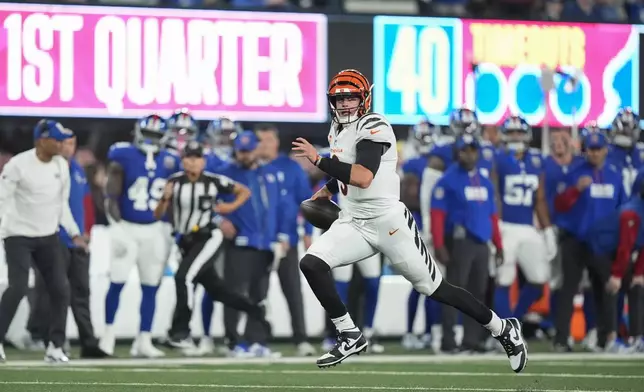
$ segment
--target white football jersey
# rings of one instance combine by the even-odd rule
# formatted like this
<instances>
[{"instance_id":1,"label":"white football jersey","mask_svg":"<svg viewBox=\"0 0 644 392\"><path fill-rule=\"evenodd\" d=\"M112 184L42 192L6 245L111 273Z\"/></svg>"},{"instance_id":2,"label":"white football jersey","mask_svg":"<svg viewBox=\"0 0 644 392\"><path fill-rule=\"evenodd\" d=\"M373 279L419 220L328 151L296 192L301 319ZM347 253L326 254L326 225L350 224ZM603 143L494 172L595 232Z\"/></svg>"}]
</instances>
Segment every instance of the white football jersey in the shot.
<instances>
[{"instance_id":1,"label":"white football jersey","mask_svg":"<svg viewBox=\"0 0 644 392\"><path fill-rule=\"evenodd\" d=\"M388 149L381 157L381 162L378 170L370 186L365 189L339 182L340 193L339 197L342 209L351 216L360 219L370 219L384 214L400 201L400 178L397 172L397 165L398 157L395 134L389 122L381 115L374 113L369 113L352 123L342 125L342 130L338 132L337 124L332 125L328 138L330 146L331 157L336 157L343 163L356 164L356 146L362 139L390 145Z\"/></svg>"}]
</instances>

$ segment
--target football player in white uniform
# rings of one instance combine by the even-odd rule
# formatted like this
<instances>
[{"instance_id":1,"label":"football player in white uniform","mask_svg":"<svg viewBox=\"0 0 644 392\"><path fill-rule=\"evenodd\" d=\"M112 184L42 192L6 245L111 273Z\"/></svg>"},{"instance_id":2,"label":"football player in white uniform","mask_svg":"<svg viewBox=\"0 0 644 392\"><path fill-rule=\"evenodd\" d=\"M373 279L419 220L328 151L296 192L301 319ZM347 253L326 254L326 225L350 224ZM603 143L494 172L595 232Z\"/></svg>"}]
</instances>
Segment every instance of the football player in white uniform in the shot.
<instances>
[{"instance_id":1,"label":"football player in white uniform","mask_svg":"<svg viewBox=\"0 0 644 392\"><path fill-rule=\"evenodd\" d=\"M396 139L392 127L383 116L369 112L371 105L371 85L364 75L352 69L342 71L332 78L327 93L333 119L328 138L331 146L332 158L322 158L311 144L299 137L293 143L293 150L300 156L305 157L333 178L312 198L330 198L334 192L341 191L346 197L346 205L339 218L309 249L299 265L313 292L331 318L339 333L336 346L318 359L316 364L321 368L335 365L352 355L366 351L368 342L351 318L337 292L330 270L336 267L353 264L380 252L386 256L398 272L411 282L416 290L441 302L455 307L487 328L506 350L512 369L516 372L522 371L527 363L527 348L522 335L520 322L514 318L502 320L491 310L463 289L452 285L443 279L434 259L428 252L410 212L400 200L400 179L396 171L397 160Z\"/></svg>"},{"instance_id":2,"label":"football player in white uniform","mask_svg":"<svg viewBox=\"0 0 644 392\"><path fill-rule=\"evenodd\" d=\"M375 353L384 353L384 346L376 341L376 332L374 328L374 321L377 308L381 275L382 271L381 264L381 256L379 252L358 262L353 265L349 265L341 268L333 269L332 273L336 283L336 286L342 299L347 303L350 283L352 279L354 270L354 266L358 268L363 279L364 289L364 334L371 347L371 351ZM340 193L338 196L338 204L341 208L345 208L347 197Z\"/></svg>"},{"instance_id":3,"label":"football player in white uniform","mask_svg":"<svg viewBox=\"0 0 644 392\"><path fill-rule=\"evenodd\" d=\"M132 356L159 357L165 354L153 346L150 334L155 311L156 293L160 284L169 255L170 247L168 225L155 219L153 212L162 196L165 185L169 176L180 170L180 157L162 148L167 136L167 122L157 115L149 115L136 122L133 143L120 142L113 145L108 152L109 165L107 170L106 203L112 252L110 271L111 283L105 299L105 330L99 344L100 349L109 354L113 354L115 341L115 331L113 326L120 299L120 294L129 277L132 268L137 265L142 292L140 312L140 334L134 341L131 352Z\"/></svg>"}]
</instances>

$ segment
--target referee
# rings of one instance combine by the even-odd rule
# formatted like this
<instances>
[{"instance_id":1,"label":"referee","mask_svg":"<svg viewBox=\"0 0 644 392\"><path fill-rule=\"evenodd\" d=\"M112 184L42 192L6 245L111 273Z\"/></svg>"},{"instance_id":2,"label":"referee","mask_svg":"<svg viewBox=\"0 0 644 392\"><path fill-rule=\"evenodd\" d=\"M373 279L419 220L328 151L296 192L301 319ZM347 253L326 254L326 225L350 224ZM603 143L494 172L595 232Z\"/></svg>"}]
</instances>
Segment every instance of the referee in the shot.
<instances>
[{"instance_id":1,"label":"referee","mask_svg":"<svg viewBox=\"0 0 644 392\"><path fill-rule=\"evenodd\" d=\"M49 344L44 358L49 362L69 362L63 350L70 293L66 265L57 233L60 224L65 229L76 246L85 250L87 246L73 217L68 204L70 189L69 167L67 161L59 155L63 141L73 136L72 132L63 128L61 124L52 120L41 120L34 129L35 148L14 156L5 166L0 177L0 237L4 242L9 284L0 301L0 362L6 359L1 345L21 300L27 294L29 270L33 264L42 277L49 293L51 314L49 330Z\"/></svg>"},{"instance_id":2,"label":"referee","mask_svg":"<svg viewBox=\"0 0 644 392\"><path fill-rule=\"evenodd\" d=\"M189 323L192 315L191 310L194 304L194 284L201 284L211 298L235 309L246 312L249 316L258 319L266 328L270 328L264 317L264 309L262 305L252 303L249 299L228 288L225 283L217 274L214 264L222 247L223 233L213 222L214 214L228 214L236 210L250 198L250 192L248 188L223 176L204 171L206 162L202 145L195 141L190 141L183 151L182 163L185 170L170 177L164 191L164 195L155 211L155 218L162 219L171 206L174 229L180 236L178 243L183 258L175 275L176 303L169 339L174 342L190 339ZM235 199L229 203L215 203L220 194L235 194Z\"/></svg>"}]
</instances>

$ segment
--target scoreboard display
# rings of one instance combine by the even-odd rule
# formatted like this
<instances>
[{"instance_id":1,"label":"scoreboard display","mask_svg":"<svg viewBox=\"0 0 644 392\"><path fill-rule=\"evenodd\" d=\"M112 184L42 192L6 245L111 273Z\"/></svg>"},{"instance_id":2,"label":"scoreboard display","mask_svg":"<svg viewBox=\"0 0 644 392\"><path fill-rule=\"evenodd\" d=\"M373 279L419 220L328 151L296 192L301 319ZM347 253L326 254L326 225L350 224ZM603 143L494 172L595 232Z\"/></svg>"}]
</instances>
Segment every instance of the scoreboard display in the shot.
<instances>
[{"instance_id":1,"label":"scoreboard display","mask_svg":"<svg viewBox=\"0 0 644 392\"><path fill-rule=\"evenodd\" d=\"M623 25L531 22L378 16L374 21L374 109L399 124L413 124L425 117L438 124L446 124L451 110L463 106L475 108L482 123L498 124L509 114L520 114L533 125L549 124L554 126L580 124L593 120L608 126L621 106L639 107L639 32L635 26ZM553 89L545 96L541 84L543 66L556 70Z\"/></svg>"}]
</instances>

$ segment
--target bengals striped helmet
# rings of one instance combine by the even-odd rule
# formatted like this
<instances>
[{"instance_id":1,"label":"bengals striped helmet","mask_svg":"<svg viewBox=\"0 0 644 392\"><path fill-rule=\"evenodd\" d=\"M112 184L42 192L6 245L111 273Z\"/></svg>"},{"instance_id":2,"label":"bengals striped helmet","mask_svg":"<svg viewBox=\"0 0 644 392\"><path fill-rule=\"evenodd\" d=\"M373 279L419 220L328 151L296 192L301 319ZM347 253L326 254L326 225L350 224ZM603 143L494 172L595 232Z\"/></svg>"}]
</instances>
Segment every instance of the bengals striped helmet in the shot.
<instances>
[{"instance_id":1,"label":"bengals striped helmet","mask_svg":"<svg viewBox=\"0 0 644 392\"><path fill-rule=\"evenodd\" d=\"M341 71L332 78L327 91L327 96L330 107L333 120L340 124L348 124L353 122L368 113L371 107L371 91L373 87L365 76L355 69L347 69ZM357 104L352 102L351 98L358 99Z\"/></svg>"}]
</instances>

